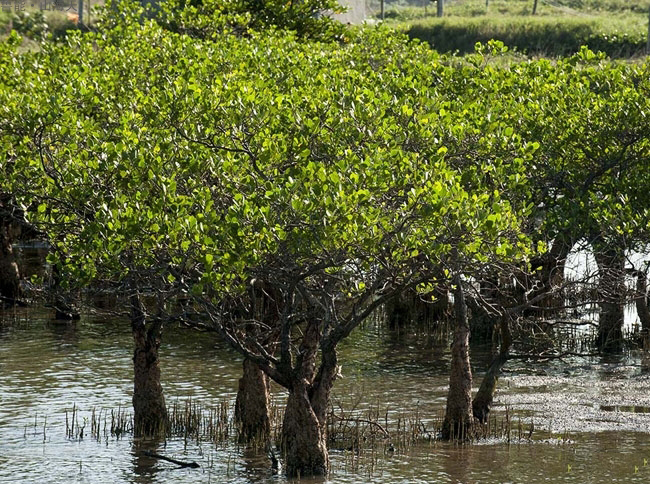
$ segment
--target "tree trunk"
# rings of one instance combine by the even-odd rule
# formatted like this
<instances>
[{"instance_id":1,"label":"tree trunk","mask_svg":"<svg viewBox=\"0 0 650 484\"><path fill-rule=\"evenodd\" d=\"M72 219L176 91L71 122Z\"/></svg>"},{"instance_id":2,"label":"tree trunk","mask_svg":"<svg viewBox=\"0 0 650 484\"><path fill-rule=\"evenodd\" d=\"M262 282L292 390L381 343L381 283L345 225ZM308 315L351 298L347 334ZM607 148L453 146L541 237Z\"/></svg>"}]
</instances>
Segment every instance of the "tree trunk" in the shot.
<instances>
[{"instance_id":1,"label":"tree trunk","mask_svg":"<svg viewBox=\"0 0 650 484\"><path fill-rule=\"evenodd\" d=\"M240 429L239 443L249 443L253 441L266 442L270 439L270 384L268 376L254 363L250 359L246 358L243 363L243 375L239 382L239 386L235 406L235 420Z\"/></svg>"},{"instance_id":2,"label":"tree trunk","mask_svg":"<svg viewBox=\"0 0 650 484\"><path fill-rule=\"evenodd\" d=\"M606 247L602 249L594 247L594 253L599 269L598 295L600 309L597 339L596 343L599 349L605 352L618 352L622 351L624 314L625 268L625 258L623 250L615 247Z\"/></svg>"},{"instance_id":3,"label":"tree trunk","mask_svg":"<svg viewBox=\"0 0 650 484\"><path fill-rule=\"evenodd\" d=\"M636 292L635 303L639 320L641 324L641 329L643 336L647 336L650 332L650 309L648 306L647 281L647 274L643 271L634 271L637 279L636 286Z\"/></svg>"},{"instance_id":4,"label":"tree trunk","mask_svg":"<svg viewBox=\"0 0 650 484\"><path fill-rule=\"evenodd\" d=\"M412 316L411 306L409 304L405 299L405 295L402 292L386 303L385 308L388 325L390 330L397 330L406 326L411 322Z\"/></svg>"},{"instance_id":5,"label":"tree trunk","mask_svg":"<svg viewBox=\"0 0 650 484\"><path fill-rule=\"evenodd\" d=\"M44 234L26 221L24 211L15 205L13 196L7 193L0 193L0 302L4 300L10 303L15 303L23 295L20 286L20 272L12 246L12 243L18 240L31 240L37 238L45 238Z\"/></svg>"},{"instance_id":6,"label":"tree trunk","mask_svg":"<svg viewBox=\"0 0 650 484\"><path fill-rule=\"evenodd\" d=\"M286 474L290 477L323 476L329 472L329 457L327 449L327 427L326 416L331 390L337 374L337 354L334 344L322 344L321 365L316 375L315 366L318 346L321 334L318 323L312 322L306 327L292 382L284 418L282 432L282 448L285 459Z\"/></svg>"},{"instance_id":7,"label":"tree trunk","mask_svg":"<svg viewBox=\"0 0 650 484\"><path fill-rule=\"evenodd\" d=\"M472 403L473 416L482 423L486 423L491 409L496 388L501 371L508 359L509 351L511 345L510 322L510 316L506 314L501 318L500 325L501 341L499 354L493 359L487 372Z\"/></svg>"},{"instance_id":8,"label":"tree trunk","mask_svg":"<svg viewBox=\"0 0 650 484\"><path fill-rule=\"evenodd\" d=\"M451 365L450 382L445 416L442 429L442 436L443 440L460 439L467 439L472 437L474 422L472 407L472 376L470 363L469 346L470 333L467 314L467 307L460 279L456 277L456 288L454 292L454 305L456 322L453 341L451 349Z\"/></svg>"},{"instance_id":9,"label":"tree trunk","mask_svg":"<svg viewBox=\"0 0 650 484\"><path fill-rule=\"evenodd\" d=\"M0 299L10 304L14 304L21 296L20 283L20 272L11 245L11 241L4 235L4 227L0 227Z\"/></svg>"},{"instance_id":10,"label":"tree trunk","mask_svg":"<svg viewBox=\"0 0 650 484\"><path fill-rule=\"evenodd\" d=\"M134 435L139 436L159 436L166 431L168 417L161 382L159 355L162 331L162 320L156 319L147 326L145 312L139 297L135 294L131 299L131 322L135 345L133 361L134 365L134 391L133 395L134 419Z\"/></svg>"},{"instance_id":11,"label":"tree trunk","mask_svg":"<svg viewBox=\"0 0 650 484\"><path fill-rule=\"evenodd\" d=\"M12 304L21 297L20 283L20 274L18 266L12 246L13 239L12 234L12 224L10 218L2 213L0 214L0 298L4 301ZM3 200L0 200L0 213L4 208Z\"/></svg>"},{"instance_id":12,"label":"tree trunk","mask_svg":"<svg viewBox=\"0 0 650 484\"><path fill-rule=\"evenodd\" d=\"M534 0L533 8L532 13L532 15L536 15L537 12L538 0Z\"/></svg>"},{"instance_id":13,"label":"tree trunk","mask_svg":"<svg viewBox=\"0 0 650 484\"><path fill-rule=\"evenodd\" d=\"M240 430L239 439L240 443L268 442L270 437L270 379L254 362L247 358L243 361L243 375L239 382L239 386L235 406L235 420ZM246 326L245 330L248 338L260 341L267 350L273 352L277 341L280 315L284 302L282 294L271 284L261 279L255 279L250 282L248 295L249 299L245 319L256 322ZM259 327L274 328L271 332L261 336Z\"/></svg>"},{"instance_id":14,"label":"tree trunk","mask_svg":"<svg viewBox=\"0 0 650 484\"><path fill-rule=\"evenodd\" d=\"M329 458L326 443L326 426L315 412L309 397L308 385L303 382L297 382L290 391L284 417L282 433L282 446L285 457L286 474L290 477L300 477L326 475L329 469Z\"/></svg>"},{"instance_id":15,"label":"tree trunk","mask_svg":"<svg viewBox=\"0 0 650 484\"><path fill-rule=\"evenodd\" d=\"M646 55L650 55L650 9L649 7L648 18L648 31L647 36L646 51Z\"/></svg>"},{"instance_id":16,"label":"tree trunk","mask_svg":"<svg viewBox=\"0 0 650 484\"><path fill-rule=\"evenodd\" d=\"M437 17L442 17L444 14L444 0L437 0Z\"/></svg>"},{"instance_id":17,"label":"tree trunk","mask_svg":"<svg viewBox=\"0 0 650 484\"><path fill-rule=\"evenodd\" d=\"M572 247L571 243L567 242L560 238L553 242L549 252L530 262L533 268L540 268L535 277L528 284L532 286L528 299L534 299L560 286L564 283L564 273L567 257ZM538 316L543 318L555 315L559 309L565 307L564 291L553 294L536 303L533 307L523 312L525 315Z\"/></svg>"},{"instance_id":18,"label":"tree trunk","mask_svg":"<svg viewBox=\"0 0 650 484\"><path fill-rule=\"evenodd\" d=\"M51 290L52 294L52 304L55 310L55 320L80 320L80 313L74 309L71 303L71 295L63 291L61 283L61 277L58 269L55 264L52 268L52 286Z\"/></svg>"}]
</instances>

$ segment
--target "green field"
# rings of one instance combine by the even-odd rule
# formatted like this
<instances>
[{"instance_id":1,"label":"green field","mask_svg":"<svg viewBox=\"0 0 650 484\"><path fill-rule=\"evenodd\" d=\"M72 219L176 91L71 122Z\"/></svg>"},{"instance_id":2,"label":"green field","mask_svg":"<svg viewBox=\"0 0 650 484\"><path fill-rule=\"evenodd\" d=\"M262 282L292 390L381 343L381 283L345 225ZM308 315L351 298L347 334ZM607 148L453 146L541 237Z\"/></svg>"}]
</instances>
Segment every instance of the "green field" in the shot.
<instances>
[{"instance_id":1,"label":"green field","mask_svg":"<svg viewBox=\"0 0 650 484\"><path fill-rule=\"evenodd\" d=\"M387 3L385 7L385 22L407 32L410 36L427 42L440 52L472 52L476 42L486 42L491 39L501 40L512 49L534 56L555 56L569 55L578 51L581 45L587 45L594 50L599 50L614 58L628 58L645 54L648 28L648 14L650 2L637 2L622 0L607 2L600 0L560 0L552 2L539 2L534 16L533 12L534 0L491 1L477 0L455 0L444 4L444 17L436 17L436 2L428 2L407 3ZM379 16L378 3L371 3L370 10L375 17Z\"/></svg>"}]
</instances>

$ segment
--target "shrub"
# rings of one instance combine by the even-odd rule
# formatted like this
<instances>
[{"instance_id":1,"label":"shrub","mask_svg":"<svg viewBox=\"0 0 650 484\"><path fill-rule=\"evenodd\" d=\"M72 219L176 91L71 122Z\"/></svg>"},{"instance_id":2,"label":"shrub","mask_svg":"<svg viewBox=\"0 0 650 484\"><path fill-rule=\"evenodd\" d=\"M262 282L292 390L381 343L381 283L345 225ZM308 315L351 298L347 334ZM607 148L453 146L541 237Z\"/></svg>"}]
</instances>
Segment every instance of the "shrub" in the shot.
<instances>
[{"instance_id":1,"label":"shrub","mask_svg":"<svg viewBox=\"0 0 650 484\"><path fill-rule=\"evenodd\" d=\"M46 35L49 29L49 26L42 11L31 12L23 11L13 15L12 19L13 29L22 35L34 39L41 38Z\"/></svg>"}]
</instances>

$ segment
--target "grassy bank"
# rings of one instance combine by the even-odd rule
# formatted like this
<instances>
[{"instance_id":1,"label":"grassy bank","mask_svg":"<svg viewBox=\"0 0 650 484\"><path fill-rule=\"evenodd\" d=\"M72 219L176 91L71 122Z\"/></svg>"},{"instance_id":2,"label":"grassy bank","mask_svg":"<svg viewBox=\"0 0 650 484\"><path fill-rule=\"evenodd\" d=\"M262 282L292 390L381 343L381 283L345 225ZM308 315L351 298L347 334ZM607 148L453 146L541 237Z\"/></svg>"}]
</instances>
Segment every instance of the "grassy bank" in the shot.
<instances>
[{"instance_id":1,"label":"grassy bank","mask_svg":"<svg viewBox=\"0 0 650 484\"><path fill-rule=\"evenodd\" d=\"M407 32L410 36L427 42L434 48L442 52L472 53L476 42L486 42L491 39L499 40L511 48L529 55L554 57L568 55L578 51L581 45L586 45L594 51L602 51L614 58L626 58L644 55L647 41L649 2L635 2L624 0L559 0L549 3L539 0L536 13L532 15L533 1L509 0L489 1L487 7L485 0L454 0L445 4L445 15L440 18L435 17L435 3L428 3L426 13L423 6L389 4L385 16L387 22Z\"/></svg>"},{"instance_id":2,"label":"grassy bank","mask_svg":"<svg viewBox=\"0 0 650 484\"><path fill-rule=\"evenodd\" d=\"M630 19L590 17L520 17L506 16L500 17L471 18L451 17L439 19L429 19L415 23L405 29L410 37L420 39L427 42L434 48L442 52L472 52L476 42L486 42L491 39L499 40L509 47L530 55L554 57L568 55L579 51L582 44L595 51L602 51L612 58L625 58L644 55L646 45L646 25L640 22L631 22Z\"/></svg>"}]
</instances>

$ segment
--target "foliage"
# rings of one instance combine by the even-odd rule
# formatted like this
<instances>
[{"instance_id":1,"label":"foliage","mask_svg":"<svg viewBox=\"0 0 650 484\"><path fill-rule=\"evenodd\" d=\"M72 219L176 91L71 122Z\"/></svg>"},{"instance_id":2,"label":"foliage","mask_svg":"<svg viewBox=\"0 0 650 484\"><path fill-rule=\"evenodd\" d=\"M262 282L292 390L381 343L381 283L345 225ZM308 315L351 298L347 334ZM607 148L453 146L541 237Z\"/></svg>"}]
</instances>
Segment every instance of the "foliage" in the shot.
<instances>
[{"instance_id":1,"label":"foliage","mask_svg":"<svg viewBox=\"0 0 650 484\"><path fill-rule=\"evenodd\" d=\"M630 248L644 246L650 221L649 202L645 188L648 182L646 166L650 150L650 131L644 120L650 109L648 98L648 65L613 64L583 47L577 55L551 63L545 60L512 64L507 69L490 66L487 55L499 55L506 50L502 43L494 42L491 50L480 45L479 54L468 58L472 66L464 66L456 79L443 84L456 95L463 89L462 96L480 97L496 119L511 120L515 131L530 142L540 144L533 163L528 167L527 173L533 196L535 228L547 243L560 237L573 242L583 237L590 239L600 235L620 246Z\"/></svg>"},{"instance_id":2,"label":"foliage","mask_svg":"<svg viewBox=\"0 0 650 484\"><path fill-rule=\"evenodd\" d=\"M214 39L223 33L233 33L239 35L247 35L251 32L273 29L293 32L300 38L327 41L340 39L346 28L331 17L330 13L340 13L342 8L336 0L312 0L293 2L277 0L167 0L157 3L146 3L145 12L138 13L139 6L130 2L121 0L110 0L101 11L99 23L103 28L110 28L123 21L131 22L143 15L157 20L163 27L174 32L187 34L193 37L204 39Z\"/></svg>"},{"instance_id":3,"label":"foliage","mask_svg":"<svg viewBox=\"0 0 650 484\"><path fill-rule=\"evenodd\" d=\"M533 205L547 234L535 236L547 241L569 228L578 236L605 225L612 232L632 233L645 200L638 168L645 155L647 134L639 117L646 113L644 67L608 64L584 50L573 58L553 64L543 61L521 63L506 69L485 65L490 54L484 50L459 63L380 29L356 33L349 46L301 43L284 34L218 35L217 41L199 41L167 32L148 21L125 23L101 34L75 35L64 45L45 45L41 53L14 54L10 48L2 52L15 75L3 72L3 142L9 155L3 164L6 189L19 197L34 221L47 228L58 250L55 255L71 281L120 283L129 278L189 292L223 294L257 274L280 273L278 267L292 268L286 276L315 267L346 282L336 290L363 298L388 273L397 286L433 266L449 264L452 247L465 266L520 257L526 245L520 233ZM581 186L593 173L612 165L623 153L630 161L624 179L602 178L578 195L564 188ZM602 157L590 160L584 140L589 135ZM379 261L386 273L376 272ZM350 260L358 266L350 274Z\"/></svg>"},{"instance_id":4,"label":"foliage","mask_svg":"<svg viewBox=\"0 0 650 484\"><path fill-rule=\"evenodd\" d=\"M548 3L540 2L535 16L531 15L533 0L492 0L488 2L480 0L445 2L445 17L436 19L434 5L424 10L421 4L406 7L390 2L385 13L386 22L407 33L412 37L426 41L440 52L472 53L475 42L485 43L492 39L502 41L512 49L534 56L566 56L578 52L581 45L587 45L591 50L604 52L611 57L636 57L645 53L647 34L647 20L650 7L648 2L585 0L570 0ZM378 16L376 7L373 11Z\"/></svg>"},{"instance_id":5,"label":"foliage","mask_svg":"<svg viewBox=\"0 0 650 484\"><path fill-rule=\"evenodd\" d=\"M3 141L10 158L3 164L4 184L30 212L32 221L47 229L56 250L51 256L68 282L135 286L221 298L257 275L295 280L298 274L311 274L304 282L338 280L330 288L363 306L384 290L427 279L433 266L469 271L473 263L522 257L528 251L517 226L529 209L525 196L525 162L535 151L503 123L486 123L480 106L472 101L455 109L430 86L439 71L446 76L449 71L427 47L381 30L360 33L348 48L332 44L304 44L287 35L220 36L215 42L198 43L189 37L170 34L149 21L122 24L101 34L73 35L67 45L46 44L41 52L10 59L21 76L3 90ZM338 338L345 336L361 320L356 316L343 322Z\"/></svg>"},{"instance_id":6,"label":"foliage","mask_svg":"<svg viewBox=\"0 0 650 484\"><path fill-rule=\"evenodd\" d=\"M647 12L648 6L649 6L647 1L624 0L560 0L554 3L558 6L569 8L573 10L584 11L595 11L618 12L626 11L627 10L635 12Z\"/></svg>"}]
</instances>

